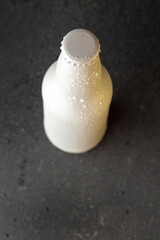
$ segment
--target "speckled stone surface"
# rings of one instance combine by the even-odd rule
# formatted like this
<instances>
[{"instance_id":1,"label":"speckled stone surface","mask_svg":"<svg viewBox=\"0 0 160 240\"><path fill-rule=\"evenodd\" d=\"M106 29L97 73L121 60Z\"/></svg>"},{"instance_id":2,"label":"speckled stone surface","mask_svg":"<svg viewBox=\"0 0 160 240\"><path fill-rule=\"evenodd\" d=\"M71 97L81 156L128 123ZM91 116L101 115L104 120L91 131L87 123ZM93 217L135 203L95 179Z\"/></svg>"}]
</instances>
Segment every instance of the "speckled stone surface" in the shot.
<instances>
[{"instance_id":1,"label":"speckled stone surface","mask_svg":"<svg viewBox=\"0 0 160 240\"><path fill-rule=\"evenodd\" d=\"M28 1L9 0L1 2L0 13L0 170L0 240L10 239L15 240L160 240L160 107L160 83L159 60L160 50L159 45L160 39L158 35L159 29L158 25L160 4L156 1L146 0L99 1L87 0L83 2L70 0L40 1L36 0ZM46 70L57 58L60 52L60 43L65 34L75 28L85 28L93 31L100 40L102 52L101 57L102 62L108 69L112 77L114 88L114 93L109 120L109 127L106 135L101 143L93 150L85 154L75 155L64 153L52 146L44 134L42 119L41 83Z\"/></svg>"}]
</instances>

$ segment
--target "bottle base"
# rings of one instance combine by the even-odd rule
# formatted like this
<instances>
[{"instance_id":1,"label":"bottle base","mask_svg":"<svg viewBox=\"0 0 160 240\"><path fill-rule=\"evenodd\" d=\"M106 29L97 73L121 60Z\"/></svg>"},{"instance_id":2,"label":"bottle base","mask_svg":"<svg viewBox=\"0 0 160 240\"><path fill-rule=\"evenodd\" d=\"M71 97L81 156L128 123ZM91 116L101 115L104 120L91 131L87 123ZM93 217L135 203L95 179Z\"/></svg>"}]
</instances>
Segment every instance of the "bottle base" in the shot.
<instances>
[{"instance_id":1,"label":"bottle base","mask_svg":"<svg viewBox=\"0 0 160 240\"><path fill-rule=\"evenodd\" d=\"M106 129L100 137L99 135L99 138L93 143L87 146L86 144L85 147L79 147L75 148L69 147L71 148L66 147L63 143L63 146L61 143L61 145L57 143L55 139L52 139L54 138L50 136L49 131L47 131L47 129L45 125L45 124L44 122L44 127L45 133L47 137L51 143L52 145L61 150L67 153L77 154L84 153L89 151L95 147L101 142L105 135L107 130L107 127Z\"/></svg>"}]
</instances>

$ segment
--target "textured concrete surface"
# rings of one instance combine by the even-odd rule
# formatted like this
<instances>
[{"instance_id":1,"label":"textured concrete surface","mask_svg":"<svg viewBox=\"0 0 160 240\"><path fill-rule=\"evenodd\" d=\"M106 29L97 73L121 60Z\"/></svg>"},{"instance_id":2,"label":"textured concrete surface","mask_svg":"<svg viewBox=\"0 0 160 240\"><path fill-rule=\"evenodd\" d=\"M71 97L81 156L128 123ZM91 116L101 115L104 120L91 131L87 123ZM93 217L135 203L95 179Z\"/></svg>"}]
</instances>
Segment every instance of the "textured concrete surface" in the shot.
<instances>
[{"instance_id":1,"label":"textured concrete surface","mask_svg":"<svg viewBox=\"0 0 160 240\"><path fill-rule=\"evenodd\" d=\"M92 0L80 1L66 0L40 1L36 0L28 1L9 0L1 1L0 14L0 170L0 240L126 240L160 240L160 234L160 86L159 57L160 53L159 42L159 2L151 0L141 1L136 0L96 1ZM102 50L101 59L111 74L114 87L114 95L110 114L108 131L102 142L94 149L87 153L79 155L68 154L60 151L52 146L44 134L42 120L41 82L46 70L59 55L61 38L69 31L78 27L86 28L94 32L100 40Z\"/></svg>"}]
</instances>

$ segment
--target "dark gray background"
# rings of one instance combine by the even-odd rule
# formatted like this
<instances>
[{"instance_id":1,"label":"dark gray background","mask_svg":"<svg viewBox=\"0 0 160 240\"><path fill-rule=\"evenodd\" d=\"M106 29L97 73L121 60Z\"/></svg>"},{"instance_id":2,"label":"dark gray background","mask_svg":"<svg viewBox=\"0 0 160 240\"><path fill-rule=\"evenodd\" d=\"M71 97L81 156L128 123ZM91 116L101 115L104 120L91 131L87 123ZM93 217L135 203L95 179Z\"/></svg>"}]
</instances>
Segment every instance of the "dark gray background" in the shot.
<instances>
[{"instance_id":1,"label":"dark gray background","mask_svg":"<svg viewBox=\"0 0 160 240\"><path fill-rule=\"evenodd\" d=\"M36 0L28 1L9 0L1 1L0 12L0 240L106 240L160 240L160 133L160 98L159 45L160 39L158 35L159 27L158 22L160 6L159 1L149 0L144 1L118 0L95 1L91 0L80 1L64 0L40 1ZM41 93L41 85L43 77L47 69L57 58L60 52L60 42L66 33L75 28L85 28L94 32L100 40L102 52L101 57L102 62L110 72L114 87L114 94L110 114L108 131L102 142L94 149L88 153L77 155L64 153L52 146L44 134L42 122L43 117Z\"/></svg>"}]
</instances>

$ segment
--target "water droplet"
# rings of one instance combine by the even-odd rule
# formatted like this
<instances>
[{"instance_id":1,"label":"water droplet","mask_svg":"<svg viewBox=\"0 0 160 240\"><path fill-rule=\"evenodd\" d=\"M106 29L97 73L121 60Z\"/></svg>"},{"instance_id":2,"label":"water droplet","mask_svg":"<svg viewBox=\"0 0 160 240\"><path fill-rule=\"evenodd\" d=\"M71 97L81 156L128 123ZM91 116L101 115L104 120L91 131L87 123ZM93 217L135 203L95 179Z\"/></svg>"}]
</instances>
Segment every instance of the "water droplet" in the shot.
<instances>
[{"instance_id":1,"label":"water droplet","mask_svg":"<svg viewBox=\"0 0 160 240\"><path fill-rule=\"evenodd\" d=\"M86 108L86 105L84 103L83 108Z\"/></svg>"},{"instance_id":2,"label":"water droplet","mask_svg":"<svg viewBox=\"0 0 160 240\"><path fill-rule=\"evenodd\" d=\"M84 101L84 99L81 98L80 101L82 104Z\"/></svg>"},{"instance_id":3,"label":"water droplet","mask_svg":"<svg viewBox=\"0 0 160 240\"><path fill-rule=\"evenodd\" d=\"M94 74L97 76L98 76L98 73Z\"/></svg>"},{"instance_id":4,"label":"water droplet","mask_svg":"<svg viewBox=\"0 0 160 240\"><path fill-rule=\"evenodd\" d=\"M102 102L100 100L99 104L102 105Z\"/></svg>"}]
</instances>

